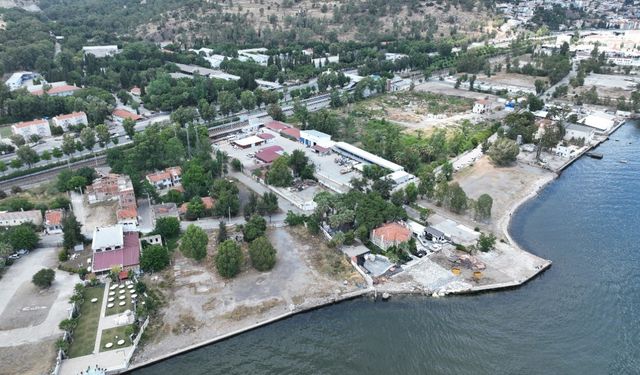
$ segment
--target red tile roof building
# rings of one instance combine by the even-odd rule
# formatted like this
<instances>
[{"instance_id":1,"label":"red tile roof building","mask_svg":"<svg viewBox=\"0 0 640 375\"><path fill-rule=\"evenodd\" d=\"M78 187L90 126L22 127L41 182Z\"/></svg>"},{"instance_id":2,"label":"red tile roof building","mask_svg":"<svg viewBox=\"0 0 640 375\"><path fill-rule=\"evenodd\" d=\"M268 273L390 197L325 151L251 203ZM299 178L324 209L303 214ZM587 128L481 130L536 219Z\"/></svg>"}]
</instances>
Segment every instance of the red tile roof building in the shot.
<instances>
[{"instance_id":1,"label":"red tile roof building","mask_svg":"<svg viewBox=\"0 0 640 375\"><path fill-rule=\"evenodd\" d=\"M37 135L41 137L46 137L51 136L51 132L49 122L44 119L31 120L33 121L20 122L13 125L11 127L12 134L16 135L20 135L27 139L32 135Z\"/></svg>"},{"instance_id":2,"label":"red tile roof building","mask_svg":"<svg viewBox=\"0 0 640 375\"><path fill-rule=\"evenodd\" d=\"M276 159L281 156L281 152L285 150L279 146L275 145L273 146L265 147L263 148L255 154L255 158L265 163L272 163Z\"/></svg>"},{"instance_id":3,"label":"red tile roof building","mask_svg":"<svg viewBox=\"0 0 640 375\"><path fill-rule=\"evenodd\" d=\"M94 248L92 265L94 273L109 272L115 265L125 271L131 269L135 271L139 271L140 249L140 245L139 236L137 232L122 233L122 229L118 229L117 227L101 228L108 236L115 235L121 236L121 239L114 239L114 243L119 242L112 248L102 250ZM100 235L101 230L97 229L94 233L94 244L96 235Z\"/></svg>"},{"instance_id":4,"label":"red tile roof building","mask_svg":"<svg viewBox=\"0 0 640 375\"><path fill-rule=\"evenodd\" d=\"M64 212L61 208L56 210L46 210L44 218L44 228L47 233L62 233L62 223Z\"/></svg>"},{"instance_id":5,"label":"red tile roof building","mask_svg":"<svg viewBox=\"0 0 640 375\"><path fill-rule=\"evenodd\" d=\"M409 241L411 237L411 230L405 226L396 222L384 224L371 232L371 241L377 246L384 250L402 243Z\"/></svg>"},{"instance_id":6,"label":"red tile roof building","mask_svg":"<svg viewBox=\"0 0 640 375\"><path fill-rule=\"evenodd\" d=\"M57 85L50 87L47 91L46 89L46 94L53 96L68 96L72 95L76 91L81 89L73 85L63 84L59 84L61 85ZM34 95L40 96L45 94L45 89L39 89L29 92Z\"/></svg>"},{"instance_id":7,"label":"red tile roof building","mask_svg":"<svg viewBox=\"0 0 640 375\"><path fill-rule=\"evenodd\" d=\"M73 113L61 115L52 118L53 124L61 128L66 131L70 126L86 125L88 124L88 120L85 112L73 112Z\"/></svg>"},{"instance_id":8,"label":"red tile roof building","mask_svg":"<svg viewBox=\"0 0 640 375\"><path fill-rule=\"evenodd\" d=\"M115 109L112 113L113 120L119 123L123 123L125 119L130 119L134 121L135 122L143 118L139 115L135 113L119 108L120 109Z\"/></svg>"},{"instance_id":9,"label":"red tile roof building","mask_svg":"<svg viewBox=\"0 0 640 375\"><path fill-rule=\"evenodd\" d=\"M182 172L181 167L177 166L178 167L174 167L166 168L165 170L149 174L146 175L146 180L157 189L163 189L181 185L181 174Z\"/></svg>"}]
</instances>

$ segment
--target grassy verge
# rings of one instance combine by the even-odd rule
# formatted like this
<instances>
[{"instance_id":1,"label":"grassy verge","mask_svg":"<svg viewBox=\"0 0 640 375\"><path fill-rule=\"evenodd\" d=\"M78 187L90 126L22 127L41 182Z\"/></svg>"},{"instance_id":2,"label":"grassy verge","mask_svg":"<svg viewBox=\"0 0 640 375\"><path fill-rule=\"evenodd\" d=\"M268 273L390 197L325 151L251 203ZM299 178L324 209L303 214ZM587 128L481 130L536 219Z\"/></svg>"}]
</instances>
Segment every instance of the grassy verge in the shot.
<instances>
[{"instance_id":1,"label":"grassy verge","mask_svg":"<svg viewBox=\"0 0 640 375\"><path fill-rule=\"evenodd\" d=\"M127 330L130 325L123 326L107 329L102 331L100 346L100 352L108 351L126 347L132 345L132 342L128 334ZM105 345L110 342L114 345L110 348L106 348ZM122 345L118 345L117 342L120 340L124 340L126 342Z\"/></svg>"},{"instance_id":2,"label":"grassy verge","mask_svg":"<svg viewBox=\"0 0 640 375\"><path fill-rule=\"evenodd\" d=\"M97 332L104 292L104 287L89 287L84 290L84 300L80 308L80 312L78 324L74 331L72 341L67 354L71 358L92 354L97 336ZM98 298L97 302L93 303L90 301L94 298Z\"/></svg>"}]
</instances>

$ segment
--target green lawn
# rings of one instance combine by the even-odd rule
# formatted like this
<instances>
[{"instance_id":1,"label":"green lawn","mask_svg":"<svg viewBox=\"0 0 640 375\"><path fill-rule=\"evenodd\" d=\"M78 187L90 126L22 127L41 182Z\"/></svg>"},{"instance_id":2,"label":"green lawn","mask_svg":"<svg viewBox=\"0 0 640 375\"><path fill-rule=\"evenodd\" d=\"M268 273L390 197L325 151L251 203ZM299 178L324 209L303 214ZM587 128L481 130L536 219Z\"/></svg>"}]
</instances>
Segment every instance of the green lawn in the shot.
<instances>
[{"instance_id":1,"label":"green lawn","mask_svg":"<svg viewBox=\"0 0 640 375\"><path fill-rule=\"evenodd\" d=\"M11 126L3 126L1 127L0 128L0 135L1 137L6 138L10 137L12 134L11 130Z\"/></svg>"},{"instance_id":2,"label":"green lawn","mask_svg":"<svg viewBox=\"0 0 640 375\"><path fill-rule=\"evenodd\" d=\"M104 352L107 351L126 347L132 345L132 342L126 333L126 329L131 325L127 325L104 330L102 332L100 347L100 352ZM117 345L117 341L121 339L125 339L125 344L121 345L122 346ZM110 342L113 343L113 347L106 349L105 345Z\"/></svg>"},{"instance_id":3,"label":"green lawn","mask_svg":"<svg viewBox=\"0 0 640 375\"><path fill-rule=\"evenodd\" d=\"M98 323L100 318L100 314L104 292L104 287L87 287L84 291L84 301L80 307L80 312L78 324L74 331L72 341L67 354L71 358L92 354L97 336ZM95 298L99 299L95 304L90 301Z\"/></svg>"},{"instance_id":4,"label":"green lawn","mask_svg":"<svg viewBox=\"0 0 640 375\"><path fill-rule=\"evenodd\" d=\"M115 295L109 297L113 297L116 299L113 301L114 305L112 308L107 307L105 314L107 316L122 313L128 310L133 310L133 305L131 299L131 293L129 293L129 289L123 289L126 291L124 294L120 294L119 291L121 289L115 289ZM123 306L118 306L121 301L118 297L122 295L127 297L123 300L127 303Z\"/></svg>"}]
</instances>

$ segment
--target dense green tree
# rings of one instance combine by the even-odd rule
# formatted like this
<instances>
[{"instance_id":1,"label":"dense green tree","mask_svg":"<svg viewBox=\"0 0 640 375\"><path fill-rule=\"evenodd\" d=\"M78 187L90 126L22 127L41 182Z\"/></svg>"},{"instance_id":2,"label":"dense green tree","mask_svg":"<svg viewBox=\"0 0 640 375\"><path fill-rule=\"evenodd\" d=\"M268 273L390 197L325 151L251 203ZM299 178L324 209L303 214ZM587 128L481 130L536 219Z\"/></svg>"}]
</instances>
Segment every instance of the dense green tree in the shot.
<instances>
[{"instance_id":1,"label":"dense green tree","mask_svg":"<svg viewBox=\"0 0 640 375\"><path fill-rule=\"evenodd\" d=\"M167 240L179 237L180 231L180 222L178 218L172 217L163 217L156 219L155 225L154 232L162 236L163 240L167 241Z\"/></svg>"},{"instance_id":2,"label":"dense green tree","mask_svg":"<svg viewBox=\"0 0 640 375\"><path fill-rule=\"evenodd\" d=\"M187 205L186 219L190 220L194 220L206 216L206 210L202 198L198 196L194 196Z\"/></svg>"},{"instance_id":3,"label":"dense green tree","mask_svg":"<svg viewBox=\"0 0 640 375\"><path fill-rule=\"evenodd\" d=\"M168 250L164 246L156 245L151 245L143 248L140 257L140 266L143 271L148 272L157 272L162 270L168 266L170 262L170 258Z\"/></svg>"},{"instance_id":4,"label":"dense green tree","mask_svg":"<svg viewBox=\"0 0 640 375\"><path fill-rule=\"evenodd\" d=\"M290 187L293 181L293 177L291 171L288 166L288 157L285 155L277 158L272 164L267 173L266 179L268 184L279 187Z\"/></svg>"},{"instance_id":5,"label":"dense green tree","mask_svg":"<svg viewBox=\"0 0 640 375\"><path fill-rule=\"evenodd\" d=\"M34 228L27 224L23 224L18 226L11 228L8 233L8 241L12 248L17 250L21 249L32 250L36 248L39 242L39 238Z\"/></svg>"},{"instance_id":6,"label":"dense green tree","mask_svg":"<svg viewBox=\"0 0 640 375\"><path fill-rule=\"evenodd\" d=\"M267 114L277 121L286 121L286 116L280 105L276 103L272 103L267 106Z\"/></svg>"},{"instance_id":7,"label":"dense green tree","mask_svg":"<svg viewBox=\"0 0 640 375\"><path fill-rule=\"evenodd\" d=\"M242 251L239 245L234 240L226 240L218 246L218 250L215 259L216 268L221 276L225 278L231 278L237 275L240 271L241 266L244 260Z\"/></svg>"},{"instance_id":8,"label":"dense green tree","mask_svg":"<svg viewBox=\"0 0 640 375\"><path fill-rule=\"evenodd\" d=\"M449 190L449 208L454 212L460 214L464 212L468 206L468 198L466 194L463 190L458 183L455 182L450 185Z\"/></svg>"},{"instance_id":9,"label":"dense green tree","mask_svg":"<svg viewBox=\"0 0 640 375\"><path fill-rule=\"evenodd\" d=\"M276 251L270 242L266 237L262 236L253 240L249 245L249 253L252 264L255 269L262 272L270 270L273 268L276 262Z\"/></svg>"},{"instance_id":10,"label":"dense green tree","mask_svg":"<svg viewBox=\"0 0 640 375\"><path fill-rule=\"evenodd\" d=\"M206 257L207 251L208 237L205 231L199 227L191 223L180 240L180 251L186 256L195 259L196 261L200 261Z\"/></svg>"},{"instance_id":11,"label":"dense green tree","mask_svg":"<svg viewBox=\"0 0 640 375\"><path fill-rule=\"evenodd\" d=\"M84 237L81 232L81 224L77 220L73 212L68 212L70 213L66 214L62 222L63 238L63 248L68 251L72 250L76 244L83 243Z\"/></svg>"},{"instance_id":12,"label":"dense green tree","mask_svg":"<svg viewBox=\"0 0 640 375\"><path fill-rule=\"evenodd\" d=\"M253 215L246 223L243 228L243 234L245 242L250 242L259 237L264 235L266 231L266 220L262 217L258 215Z\"/></svg>"},{"instance_id":13,"label":"dense green tree","mask_svg":"<svg viewBox=\"0 0 640 375\"><path fill-rule=\"evenodd\" d=\"M36 151L30 147L25 145L19 147L16 153L17 157L30 168L33 164L37 163L40 159Z\"/></svg>"},{"instance_id":14,"label":"dense green tree","mask_svg":"<svg viewBox=\"0 0 640 375\"><path fill-rule=\"evenodd\" d=\"M122 126L124 130L126 135L132 140L135 134L135 123L136 122L131 119L128 118L123 121Z\"/></svg>"},{"instance_id":15,"label":"dense green tree","mask_svg":"<svg viewBox=\"0 0 640 375\"><path fill-rule=\"evenodd\" d=\"M511 164L516 161L518 155L520 151L519 147L516 142L507 138L498 138L490 147L487 153L491 159L496 165L501 166L506 166Z\"/></svg>"},{"instance_id":16,"label":"dense green tree","mask_svg":"<svg viewBox=\"0 0 640 375\"><path fill-rule=\"evenodd\" d=\"M475 219L483 221L489 220L491 217L491 212L492 208L493 200L491 196L487 194L482 194L478 199L475 205Z\"/></svg>"},{"instance_id":17,"label":"dense green tree","mask_svg":"<svg viewBox=\"0 0 640 375\"><path fill-rule=\"evenodd\" d=\"M277 212L279 208L278 205L278 198L276 194L272 192L264 192L258 201L257 210L261 215L267 215L271 216L272 214Z\"/></svg>"},{"instance_id":18,"label":"dense green tree","mask_svg":"<svg viewBox=\"0 0 640 375\"><path fill-rule=\"evenodd\" d=\"M243 108L247 110L251 110L255 109L256 105L256 99L254 95L251 91L246 91L246 90L241 93L240 97L240 101Z\"/></svg>"}]
</instances>

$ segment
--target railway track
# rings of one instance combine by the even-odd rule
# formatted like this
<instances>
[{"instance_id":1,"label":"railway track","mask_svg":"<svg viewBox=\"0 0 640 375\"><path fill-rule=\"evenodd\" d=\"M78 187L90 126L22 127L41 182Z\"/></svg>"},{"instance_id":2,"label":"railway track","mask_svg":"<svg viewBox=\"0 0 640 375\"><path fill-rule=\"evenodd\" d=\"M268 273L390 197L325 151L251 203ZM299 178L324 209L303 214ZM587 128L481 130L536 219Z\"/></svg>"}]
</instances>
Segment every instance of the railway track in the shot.
<instances>
[{"instance_id":1,"label":"railway track","mask_svg":"<svg viewBox=\"0 0 640 375\"><path fill-rule=\"evenodd\" d=\"M102 166L106 165L106 155L100 155L95 158L92 158L75 162L68 165L64 165L27 175L13 178L8 180L0 181L0 189L5 191L11 189L11 187L18 186L22 188L28 187L45 181L50 180L56 177L60 171L69 168L76 170L83 167L89 167Z\"/></svg>"}]
</instances>

